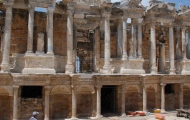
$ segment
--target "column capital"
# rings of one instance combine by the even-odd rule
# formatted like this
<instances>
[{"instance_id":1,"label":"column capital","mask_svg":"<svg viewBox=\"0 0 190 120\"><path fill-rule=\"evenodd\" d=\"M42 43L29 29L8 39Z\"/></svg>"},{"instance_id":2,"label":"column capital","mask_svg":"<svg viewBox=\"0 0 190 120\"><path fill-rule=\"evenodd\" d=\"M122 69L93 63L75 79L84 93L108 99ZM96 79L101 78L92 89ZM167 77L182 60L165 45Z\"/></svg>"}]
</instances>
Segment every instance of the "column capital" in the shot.
<instances>
[{"instance_id":1,"label":"column capital","mask_svg":"<svg viewBox=\"0 0 190 120\"><path fill-rule=\"evenodd\" d=\"M74 10L70 9L68 9L67 12L68 16L73 16L74 12Z\"/></svg>"},{"instance_id":2,"label":"column capital","mask_svg":"<svg viewBox=\"0 0 190 120\"><path fill-rule=\"evenodd\" d=\"M112 8L110 7L104 7L102 10L102 16L106 18L106 19L109 18L110 18L112 10Z\"/></svg>"},{"instance_id":3,"label":"column capital","mask_svg":"<svg viewBox=\"0 0 190 120\"><path fill-rule=\"evenodd\" d=\"M122 17L122 19L121 17L122 21L127 21L129 19L126 17Z\"/></svg>"},{"instance_id":4,"label":"column capital","mask_svg":"<svg viewBox=\"0 0 190 120\"><path fill-rule=\"evenodd\" d=\"M19 88L19 85L13 85L13 89L16 90L20 89Z\"/></svg>"},{"instance_id":5,"label":"column capital","mask_svg":"<svg viewBox=\"0 0 190 120\"><path fill-rule=\"evenodd\" d=\"M30 4L29 3L28 8L29 13L30 11L33 12L34 12L35 6Z\"/></svg>"},{"instance_id":6,"label":"column capital","mask_svg":"<svg viewBox=\"0 0 190 120\"><path fill-rule=\"evenodd\" d=\"M98 89L101 89L102 87L102 85L96 85L94 86Z\"/></svg>"},{"instance_id":7,"label":"column capital","mask_svg":"<svg viewBox=\"0 0 190 120\"><path fill-rule=\"evenodd\" d=\"M5 0L4 3L7 9L8 8L12 8L13 4L14 4L14 0Z\"/></svg>"},{"instance_id":8,"label":"column capital","mask_svg":"<svg viewBox=\"0 0 190 120\"><path fill-rule=\"evenodd\" d=\"M49 13L53 13L55 9L55 6L48 6L47 11Z\"/></svg>"},{"instance_id":9,"label":"column capital","mask_svg":"<svg viewBox=\"0 0 190 120\"><path fill-rule=\"evenodd\" d=\"M138 24L140 24L141 25L143 21L143 18L138 18L137 22L138 20Z\"/></svg>"},{"instance_id":10,"label":"column capital","mask_svg":"<svg viewBox=\"0 0 190 120\"><path fill-rule=\"evenodd\" d=\"M164 87L167 85L164 83L160 83L161 86Z\"/></svg>"},{"instance_id":11,"label":"column capital","mask_svg":"<svg viewBox=\"0 0 190 120\"><path fill-rule=\"evenodd\" d=\"M44 86L45 91L46 90L50 90L52 88L49 86Z\"/></svg>"}]
</instances>

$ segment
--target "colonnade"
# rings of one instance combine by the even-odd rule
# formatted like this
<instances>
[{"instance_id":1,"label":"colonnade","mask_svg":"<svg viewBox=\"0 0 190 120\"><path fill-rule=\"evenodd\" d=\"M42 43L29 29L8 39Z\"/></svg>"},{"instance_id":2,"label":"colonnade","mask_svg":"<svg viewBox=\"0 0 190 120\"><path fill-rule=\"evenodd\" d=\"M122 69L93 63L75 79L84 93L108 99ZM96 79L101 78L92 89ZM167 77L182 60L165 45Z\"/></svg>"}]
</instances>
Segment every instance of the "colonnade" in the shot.
<instances>
[{"instance_id":1,"label":"colonnade","mask_svg":"<svg viewBox=\"0 0 190 120\"><path fill-rule=\"evenodd\" d=\"M18 103L19 105L18 94L19 86L13 86L13 120L18 120ZM51 87L49 86L44 86L45 94L45 99L44 97L45 102L44 109L44 120L49 120L49 108L50 103L49 98L50 100L50 93ZM96 118L100 118L102 117L101 112L101 91L102 85L97 85L95 86L96 90L96 110ZM71 119L77 119L77 101L76 94L77 96L76 89L77 91L76 86L71 85L72 99L72 110ZM126 116L126 107L125 109L126 101L125 102L126 95L126 88L127 88L125 84L121 85L121 116ZM161 107L160 105L161 111L162 113L166 112L165 109L165 89L166 83L162 83L160 84L161 92ZM147 88L145 84L142 88L143 105L143 109L141 109L145 112L147 112L147 92L146 90ZM179 103L180 109L183 109L183 83L180 83L180 87L179 96L180 96ZM157 91L156 89L155 92Z\"/></svg>"}]
</instances>

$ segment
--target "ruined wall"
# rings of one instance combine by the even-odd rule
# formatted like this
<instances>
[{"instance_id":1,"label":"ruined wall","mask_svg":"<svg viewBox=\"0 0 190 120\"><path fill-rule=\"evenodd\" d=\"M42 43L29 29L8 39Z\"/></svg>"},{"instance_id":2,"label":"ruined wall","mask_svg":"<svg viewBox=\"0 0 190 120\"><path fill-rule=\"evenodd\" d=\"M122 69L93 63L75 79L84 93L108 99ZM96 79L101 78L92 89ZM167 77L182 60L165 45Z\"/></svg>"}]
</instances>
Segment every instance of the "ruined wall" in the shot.
<instances>
[{"instance_id":1,"label":"ruined wall","mask_svg":"<svg viewBox=\"0 0 190 120\"><path fill-rule=\"evenodd\" d=\"M22 120L25 120L30 118L32 115L33 111L37 111L41 114L38 115L38 119L41 120L43 120L44 116L43 112L44 114L43 103L43 99L41 98L20 98L20 106L19 104L20 117L18 117Z\"/></svg>"},{"instance_id":2,"label":"ruined wall","mask_svg":"<svg viewBox=\"0 0 190 120\"><path fill-rule=\"evenodd\" d=\"M13 97L7 96L0 96L0 119L3 120L11 120L13 116L12 117L13 109L11 108L13 108L12 104L13 106Z\"/></svg>"},{"instance_id":3,"label":"ruined wall","mask_svg":"<svg viewBox=\"0 0 190 120\"><path fill-rule=\"evenodd\" d=\"M147 110L151 112L152 112L153 109L156 108L156 96L154 88L148 88L146 89L147 95Z\"/></svg>"},{"instance_id":4,"label":"ruined wall","mask_svg":"<svg viewBox=\"0 0 190 120\"><path fill-rule=\"evenodd\" d=\"M51 95L50 98L50 118L53 119L57 119L70 118L71 116L71 108L72 110L71 105L72 105L71 101L72 103L71 95L67 94L54 94L56 95Z\"/></svg>"}]
</instances>

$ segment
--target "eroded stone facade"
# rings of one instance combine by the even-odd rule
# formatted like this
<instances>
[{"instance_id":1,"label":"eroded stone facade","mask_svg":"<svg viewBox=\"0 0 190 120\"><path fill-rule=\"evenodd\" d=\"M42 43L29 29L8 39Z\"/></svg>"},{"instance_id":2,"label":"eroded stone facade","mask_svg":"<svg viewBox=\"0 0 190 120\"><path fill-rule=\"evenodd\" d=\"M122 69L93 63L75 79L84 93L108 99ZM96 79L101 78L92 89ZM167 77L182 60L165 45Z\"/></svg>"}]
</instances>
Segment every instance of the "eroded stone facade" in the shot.
<instances>
[{"instance_id":1,"label":"eroded stone facade","mask_svg":"<svg viewBox=\"0 0 190 120\"><path fill-rule=\"evenodd\" d=\"M73 119L80 118L93 117L98 119L111 113L125 116L127 111L134 111L138 110L147 111L151 111L155 108L160 108L161 112L178 109L189 108L190 104L190 97L189 93L190 89L189 75L190 71L190 48L190 7L186 6L181 6L177 11L174 3L168 3L158 0L154 0L150 1L149 6L141 6L141 0L123 0L117 3L112 3L108 0L64 0L60 3L53 0L30 0L26 1L4 0L0 5L0 25L1 45L0 58L1 62L0 85L0 116L2 120L22 120L29 119L33 110L40 111L39 120L55 120L68 118ZM46 8L47 12L39 12L35 11L35 7L39 7ZM23 96L28 93L29 97Z\"/></svg>"}]
</instances>

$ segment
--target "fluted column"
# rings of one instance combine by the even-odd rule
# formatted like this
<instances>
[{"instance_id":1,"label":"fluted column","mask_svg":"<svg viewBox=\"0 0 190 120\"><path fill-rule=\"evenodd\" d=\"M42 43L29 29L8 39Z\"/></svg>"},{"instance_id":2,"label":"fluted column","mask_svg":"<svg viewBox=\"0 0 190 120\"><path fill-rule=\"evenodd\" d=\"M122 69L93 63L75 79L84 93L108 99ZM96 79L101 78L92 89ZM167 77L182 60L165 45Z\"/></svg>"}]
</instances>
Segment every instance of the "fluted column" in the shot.
<instances>
[{"instance_id":1,"label":"fluted column","mask_svg":"<svg viewBox=\"0 0 190 120\"><path fill-rule=\"evenodd\" d=\"M49 98L50 90L50 86L46 86L44 87L45 89L45 103L44 108L45 106L44 111L44 120L49 120L49 102L50 96Z\"/></svg>"},{"instance_id":2,"label":"fluted column","mask_svg":"<svg viewBox=\"0 0 190 120\"><path fill-rule=\"evenodd\" d=\"M14 96L13 101L13 120L18 120L18 92L19 86L13 86L13 98Z\"/></svg>"},{"instance_id":3,"label":"fluted column","mask_svg":"<svg viewBox=\"0 0 190 120\"><path fill-rule=\"evenodd\" d=\"M104 62L103 71L101 72L108 74L112 73L111 72L110 59L110 19L111 13L104 13L105 21L105 38L104 43L105 41L104 45L105 43L104 48Z\"/></svg>"},{"instance_id":4,"label":"fluted column","mask_svg":"<svg viewBox=\"0 0 190 120\"><path fill-rule=\"evenodd\" d=\"M67 63L65 68L65 72L66 74L73 73L74 73L74 68L73 63L72 59L73 61L73 21L74 7L74 3L68 3L67 5L68 11L67 9L68 14L67 19Z\"/></svg>"},{"instance_id":5,"label":"fluted column","mask_svg":"<svg viewBox=\"0 0 190 120\"><path fill-rule=\"evenodd\" d=\"M72 87L72 115L71 119L77 119L76 116L77 106L76 93L76 86L75 88L72 84L71 89Z\"/></svg>"},{"instance_id":6,"label":"fluted column","mask_svg":"<svg viewBox=\"0 0 190 120\"><path fill-rule=\"evenodd\" d=\"M48 24L46 25L48 25L47 29L48 27L47 34L47 54L49 55L53 55L54 54L53 51L53 13L55 9L55 7L51 6L52 7L48 7L47 11L48 9L47 14L48 12L47 16L47 20Z\"/></svg>"},{"instance_id":7,"label":"fluted column","mask_svg":"<svg viewBox=\"0 0 190 120\"><path fill-rule=\"evenodd\" d=\"M142 20L144 19L140 18L138 20L138 53L137 54L139 59L143 59L142 54Z\"/></svg>"},{"instance_id":8,"label":"fluted column","mask_svg":"<svg viewBox=\"0 0 190 120\"><path fill-rule=\"evenodd\" d=\"M161 84L161 113L164 113L165 111L165 88L166 84L161 83L160 86Z\"/></svg>"},{"instance_id":9,"label":"fluted column","mask_svg":"<svg viewBox=\"0 0 190 120\"><path fill-rule=\"evenodd\" d=\"M28 26L28 32L27 45L27 49L26 54L34 53L33 52L33 36L34 22L34 9L35 7L31 5L29 5L29 11Z\"/></svg>"},{"instance_id":10,"label":"fluted column","mask_svg":"<svg viewBox=\"0 0 190 120\"><path fill-rule=\"evenodd\" d=\"M151 32L150 41L150 70L151 74L157 74L156 57L156 41L155 36L156 38L155 27L155 23L153 22L151 22L150 27Z\"/></svg>"},{"instance_id":11,"label":"fluted column","mask_svg":"<svg viewBox=\"0 0 190 120\"><path fill-rule=\"evenodd\" d=\"M126 85L122 85L122 97L121 101L122 99L121 104L122 102L121 107L121 116L126 116L125 109L125 95Z\"/></svg>"},{"instance_id":12,"label":"fluted column","mask_svg":"<svg viewBox=\"0 0 190 120\"><path fill-rule=\"evenodd\" d=\"M10 46L11 34L12 18L12 7L14 3L14 0L7 1L5 0L6 10L5 20L5 24L4 39L3 54L1 66L1 72L10 72L9 58L10 52Z\"/></svg>"},{"instance_id":13,"label":"fluted column","mask_svg":"<svg viewBox=\"0 0 190 120\"><path fill-rule=\"evenodd\" d=\"M186 51L186 27L182 27L181 32L182 30L182 56L183 60L187 60Z\"/></svg>"},{"instance_id":14,"label":"fluted column","mask_svg":"<svg viewBox=\"0 0 190 120\"><path fill-rule=\"evenodd\" d=\"M102 117L101 112L101 90L102 86L101 85L97 85L96 87L97 93L97 105L96 118L101 118Z\"/></svg>"},{"instance_id":15,"label":"fluted column","mask_svg":"<svg viewBox=\"0 0 190 120\"><path fill-rule=\"evenodd\" d=\"M117 31L117 57L120 58L122 57L122 24L121 20L118 20Z\"/></svg>"},{"instance_id":16,"label":"fluted column","mask_svg":"<svg viewBox=\"0 0 190 120\"><path fill-rule=\"evenodd\" d=\"M173 30L173 26L170 26L169 29L169 57L170 61L169 64L170 62L170 67L169 74L176 74L175 71L175 67L174 54L174 37Z\"/></svg>"},{"instance_id":17,"label":"fluted column","mask_svg":"<svg viewBox=\"0 0 190 120\"><path fill-rule=\"evenodd\" d=\"M126 19L124 18L122 19L123 27L123 45L122 50L123 48L122 56L122 60L127 60L128 57L127 52L127 17Z\"/></svg>"},{"instance_id":18,"label":"fluted column","mask_svg":"<svg viewBox=\"0 0 190 120\"><path fill-rule=\"evenodd\" d=\"M179 100L180 105L180 109L183 109L183 83L181 83L180 86L180 95L179 93L180 99L179 98L180 102Z\"/></svg>"},{"instance_id":19,"label":"fluted column","mask_svg":"<svg viewBox=\"0 0 190 120\"><path fill-rule=\"evenodd\" d=\"M147 112L147 97L146 88L147 87L143 86L143 111L146 112Z\"/></svg>"}]
</instances>

